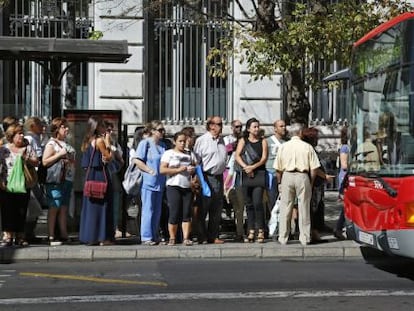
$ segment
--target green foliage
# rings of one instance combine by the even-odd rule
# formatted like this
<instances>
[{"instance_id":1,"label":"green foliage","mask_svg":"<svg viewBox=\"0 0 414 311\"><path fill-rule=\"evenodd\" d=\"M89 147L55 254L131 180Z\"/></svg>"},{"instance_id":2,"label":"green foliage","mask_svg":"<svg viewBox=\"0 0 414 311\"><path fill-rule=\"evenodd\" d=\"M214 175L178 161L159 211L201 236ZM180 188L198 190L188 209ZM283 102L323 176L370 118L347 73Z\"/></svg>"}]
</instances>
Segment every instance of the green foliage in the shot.
<instances>
[{"instance_id":1,"label":"green foliage","mask_svg":"<svg viewBox=\"0 0 414 311\"><path fill-rule=\"evenodd\" d=\"M235 47L227 42L232 38L225 38L223 46L231 50L222 49L212 51L217 59L221 51L223 56L238 55L240 62L246 62L253 80L270 77L276 72L288 73L294 70L300 70L304 73L301 81L306 91L309 87L316 88L320 87L322 77L329 73L329 65L336 61L344 67L349 66L352 44L366 33L383 22L403 12L409 11L411 7L403 0L382 0L366 3L356 0L347 0L335 4L321 5L322 1L311 1L307 4L297 3L291 13L278 22L278 29L270 34L258 32L253 29L246 29L237 24L233 25L233 39L241 44ZM222 76L228 67L221 62L219 64L210 62L210 71L213 75ZM324 64L325 70L314 70L314 63Z\"/></svg>"},{"instance_id":2,"label":"green foliage","mask_svg":"<svg viewBox=\"0 0 414 311\"><path fill-rule=\"evenodd\" d=\"M89 39L94 40L98 40L102 38L104 36L102 31L96 30L89 32Z\"/></svg>"}]
</instances>

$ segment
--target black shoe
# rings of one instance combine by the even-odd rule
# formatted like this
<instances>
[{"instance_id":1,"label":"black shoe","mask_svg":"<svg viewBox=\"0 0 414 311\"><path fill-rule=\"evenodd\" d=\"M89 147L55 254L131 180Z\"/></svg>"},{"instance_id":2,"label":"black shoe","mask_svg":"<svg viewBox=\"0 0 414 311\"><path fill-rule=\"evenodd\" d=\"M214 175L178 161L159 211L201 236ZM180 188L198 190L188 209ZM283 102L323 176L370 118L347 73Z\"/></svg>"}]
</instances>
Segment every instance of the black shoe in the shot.
<instances>
[{"instance_id":1,"label":"black shoe","mask_svg":"<svg viewBox=\"0 0 414 311\"><path fill-rule=\"evenodd\" d=\"M26 241L30 244L41 244L42 242L42 238L36 237L29 237L31 238L26 238Z\"/></svg>"},{"instance_id":2,"label":"black shoe","mask_svg":"<svg viewBox=\"0 0 414 311\"><path fill-rule=\"evenodd\" d=\"M234 238L234 242L243 242L244 241L244 237L242 235L238 235Z\"/></svg>"},{"instance_id":3,"label":"black shoe","mask_svg":"<svg viewBox=\"0 0 414 311\"><path fill-rule=\"evenodd\" d=\"M341 231L336 230L333 232L333 236L339 240L341 241L346 240L346 238L342 233Z\"/></svg>"},{"instance_id":4,"label":"black shoe","mask_svg":"<svg viewBox=\"0 0 414 311\"><path fill-rule=\"evenodd\" d=\"M320 239L312 239L310 243L310 244L314 245L317 244L321 244L326 243L329 241L327 240L322 239L318 238Z\"/></svg>"}]
</instances>

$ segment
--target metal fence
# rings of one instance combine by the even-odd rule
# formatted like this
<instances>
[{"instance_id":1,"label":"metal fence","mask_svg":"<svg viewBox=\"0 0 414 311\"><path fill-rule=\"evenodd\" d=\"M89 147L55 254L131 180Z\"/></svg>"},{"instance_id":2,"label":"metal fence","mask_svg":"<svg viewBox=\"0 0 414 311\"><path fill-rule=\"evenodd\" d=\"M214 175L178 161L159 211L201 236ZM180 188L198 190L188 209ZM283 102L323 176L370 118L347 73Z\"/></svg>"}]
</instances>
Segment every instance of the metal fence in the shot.
<instances>
[{"instance_id":1,"label":"metal fence","mask_svg":"<svg viewBox=\"0 0 414 311\"><path fill-rule=\"evenodd\" d=\"M87 38L93 23L88 15L90 1L74 0L13 0L3 9L2 16L4 27L2 31L3 35L20 37L57 38ZM47 63L42 65L34 62L24 61L3 61L1 65L3 77L3 88L1 88L3 103L0 107L0 113L3 117L9 115L23 116L32 115L50 117L51 87L50 79L42 66L48 67ZM87 108L88 91L87 86L87 65L82 63L67 72L62 82L62 104L67 108Z\"/></svg>"},{"instance_id":2,"label":"metal fence","mask_svg":"<svg viewBox=\"0 0 414 311\"><path fill-rule=\"evenodd\" d=\"M206 61L207 54L212 47L220 47L220 39L227 34L223 21L230 8L230 0L202 0L194 3L194 7L181 6L178 1L173 1L164 5L156 12L153 25L154 34L153 39L154 48L153 71L153 77L150 82L154 83L154 106L159 108L153 112L153 118L169 120L204 119L210 115L219 115L226 117L229 112L230 97L229 92L229 79L209 76Z\"/></svg>"}]
</instances>

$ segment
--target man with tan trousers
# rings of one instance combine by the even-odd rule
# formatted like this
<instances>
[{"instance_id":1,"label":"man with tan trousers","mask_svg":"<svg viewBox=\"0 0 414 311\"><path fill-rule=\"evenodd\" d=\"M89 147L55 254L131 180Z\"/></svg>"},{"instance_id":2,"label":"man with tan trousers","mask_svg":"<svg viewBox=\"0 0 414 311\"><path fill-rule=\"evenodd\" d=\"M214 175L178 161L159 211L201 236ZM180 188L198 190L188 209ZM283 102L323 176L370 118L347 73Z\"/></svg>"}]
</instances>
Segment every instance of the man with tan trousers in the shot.
<instances>
[{"instance_id":1,"label":"man with tan trousers","mask_svg":"<svg viewBox=\"0 0 414 311\"><path fill-rule=\"evenodd\" d=\"M301 139L301 133L304 125L297 123L293 123L290 128L292 138L280 146L278 152L274 167L277 172L277 177L280 184L281 199L279 227L279 236L278 240L282 245L286 245L289 237L292 211L296 197L298 200L299 224L299 237L300 243L304 246L310 244L310 202L312 194L312 183L316 175L316 170L320 165L317 154L312 146Z\"/></svg>"}]
</instances>

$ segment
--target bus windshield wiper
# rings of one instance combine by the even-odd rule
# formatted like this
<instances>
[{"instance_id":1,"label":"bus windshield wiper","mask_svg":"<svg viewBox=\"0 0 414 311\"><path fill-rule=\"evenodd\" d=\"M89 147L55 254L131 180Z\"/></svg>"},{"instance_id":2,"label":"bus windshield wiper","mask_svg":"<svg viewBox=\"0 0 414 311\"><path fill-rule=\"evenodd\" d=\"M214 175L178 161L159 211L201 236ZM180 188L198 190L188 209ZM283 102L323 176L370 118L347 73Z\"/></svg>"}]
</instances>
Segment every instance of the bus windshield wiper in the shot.
<instances>
[{"instance_id":1,"label":"bus windshield wiper","mask_svg":"<svg viewBox=\"0 0 414 311\"><path fill-rule=\"evenodd\" d=\"M397 190L396 190L389 185L381 176L376 173L372 172L361 172L360 175L365 177L374 179L380 182L384 189L387 193L389 195L392 197L396 197L398 193Z\"/></svg>"}]
</instances>

